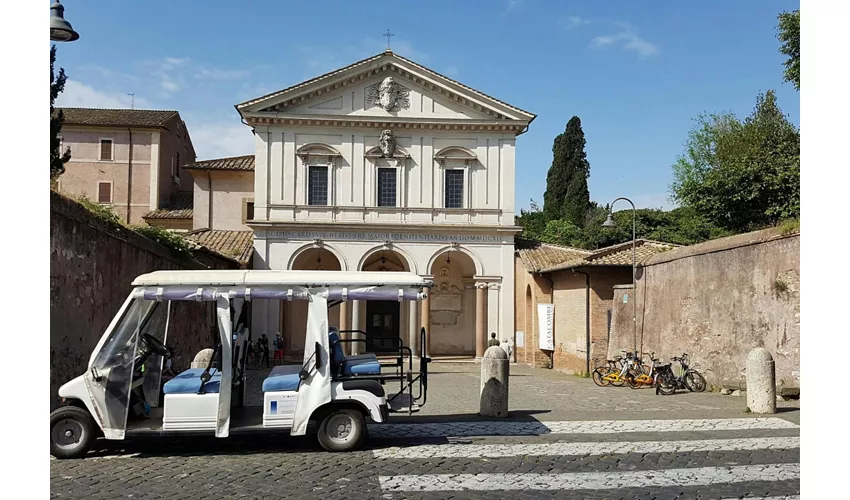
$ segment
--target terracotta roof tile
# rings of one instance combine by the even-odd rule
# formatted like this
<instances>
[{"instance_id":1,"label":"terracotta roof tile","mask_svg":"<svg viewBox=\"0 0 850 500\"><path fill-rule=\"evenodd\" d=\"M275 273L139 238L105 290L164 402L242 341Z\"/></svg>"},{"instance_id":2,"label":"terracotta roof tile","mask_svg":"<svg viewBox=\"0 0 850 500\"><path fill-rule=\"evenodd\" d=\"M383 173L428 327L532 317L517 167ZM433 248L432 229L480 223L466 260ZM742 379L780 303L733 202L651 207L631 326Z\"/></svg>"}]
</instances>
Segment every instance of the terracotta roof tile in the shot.
<instances>
[{"instance_id":1,"label":"terracotta roof tile","mask_svg":"<svg viewBox=\"0 0 850 500\"><path fill-rule=\"evenodd\" d=\"M76 108L57 108L62 110L65 125L74 125L115 126L154 127L164 127L166 122L173 117L178 115L178 111L168 110L118 109Z\"/></svg>"},{"instance_id":2,"label":"terracotta roof tile","mask_svg":"<svg viewBox=\"0 0 850 500\"><path fill-rule=\"evenodd\" d=\"M547 268L561 264L565 262L579 261L592 253L586 250L544 243L526 239L516 238L515 243L516 252L529 272L535 273Z\"/></svg>"},{"instance_id":3,"label":"terracotta roof tile","mask_svg":"<svg viewBox=\"0 0 850 500\"><path fill-rule=\"evenodd\" d=\"M616 266L632 266L632 242L628 241L593 251L578 259L568 260L542 268L539 272L552 272L577 267ZM643 239L638 239L635 243L635 260L638 265L643 264L653 256L659 253L675 248L680 245Z\"/></svg>"},{"instance_id":4,"label":"terracotta roof tile","mask_svg":"<svg viewBox=\"0 0 850 500\"><path fill-rule=\"evenodd\" d=\"M193 216L193 192L178 192L167 202L160 208L144 215L143 219L191 219Z\"/></svg>"},{"instance_id":5,"label":"terracotta roof tile","mask_svg":"<svg viewBox=\"0 0 850 500\"><path fill-rule=\"evenodd\" d=\"M203 170L226 170L249 171L254 171L255 163L255 159L254 154L250 155L222 158L199 161L185 165L182 167L186 169Z\"/></svg>"},{"instance_id":6,"label":"terracotta roof tile","mask_svg":"<svg viewBox=\"0 0 850 500\"><path fill-rule=\"evenodd\" d=\"M253 254L253 231L212 230L204 228L189 232L185 235L186 239L201 247L218 254L236 261L243 265L248 265Z\"/></svg>"}]
</instances>

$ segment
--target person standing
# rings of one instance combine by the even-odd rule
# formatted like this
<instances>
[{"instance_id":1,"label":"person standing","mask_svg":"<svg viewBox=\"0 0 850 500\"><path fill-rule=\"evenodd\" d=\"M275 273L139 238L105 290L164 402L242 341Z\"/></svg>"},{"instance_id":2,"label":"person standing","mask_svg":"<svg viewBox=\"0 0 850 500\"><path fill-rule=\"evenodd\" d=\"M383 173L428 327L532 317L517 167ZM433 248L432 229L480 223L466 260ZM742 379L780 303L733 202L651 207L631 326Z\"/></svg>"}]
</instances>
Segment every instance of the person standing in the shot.
<instances>
[{"instance_id":1,"label":"person standing","mask_svg":"<svg viewBox=\"0 0 850 500\"><path fill-rule=\"evenodd\" d=\"M262 365L264 360L267 367L267 369L270 365L269 358L269 344L268 337L263 333L258 340L258 347L261 354L261 358L258 367Z\"/></svg>"},{"instance_id":2,"label":"person standing","mask_svg":"<svg viewBox=\"0 0 850 500\"><path fill-rule=\"evenodd\" d=\"M274 360L276 364L279 359L281 364L285 363L284 362L283 357L283 340L280 332L277 332L274 340L274 344L275 348L273 361Z\"/></svg>"},{"instance_id":3,"label":"person standing","mask_svg":"<svg viewBox=\"0 0 850 500\"><path fill-rule=\"evenodd\" d=\"M496 339L496 334L497 333L493 332L491 334L491 338L488 343L488 348L494 346L500 346L500 342Z\"/></svg>"}]
</instances>

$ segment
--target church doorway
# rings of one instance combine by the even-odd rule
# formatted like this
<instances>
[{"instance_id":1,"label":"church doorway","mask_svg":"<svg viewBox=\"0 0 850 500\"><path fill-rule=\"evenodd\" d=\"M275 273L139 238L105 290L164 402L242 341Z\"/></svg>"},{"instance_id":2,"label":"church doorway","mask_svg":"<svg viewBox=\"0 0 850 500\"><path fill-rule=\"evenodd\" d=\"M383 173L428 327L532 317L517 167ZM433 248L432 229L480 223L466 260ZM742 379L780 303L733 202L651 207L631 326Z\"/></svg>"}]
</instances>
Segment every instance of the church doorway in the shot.
<instances>
[{"instance_id":1,"label":"church doorway","mask_svg":"<svg viewBox=\"0 0 850 500\"><path fill-rule=\"evenodd\" d=\"M403 338L404 329L402 327L406 311L402 311L402 303L397 301L366 301L365 308L365 331L371 341L371 345L364 346L366 351L380 353L378 352L391 351L394 346L397 353L398 341L393 339ZM383 249L373 253L365 260L362 267L362 271L397 272L404 272L409 270L408 264L403 256L391 249Z\"/></svg>"}]
</instances>

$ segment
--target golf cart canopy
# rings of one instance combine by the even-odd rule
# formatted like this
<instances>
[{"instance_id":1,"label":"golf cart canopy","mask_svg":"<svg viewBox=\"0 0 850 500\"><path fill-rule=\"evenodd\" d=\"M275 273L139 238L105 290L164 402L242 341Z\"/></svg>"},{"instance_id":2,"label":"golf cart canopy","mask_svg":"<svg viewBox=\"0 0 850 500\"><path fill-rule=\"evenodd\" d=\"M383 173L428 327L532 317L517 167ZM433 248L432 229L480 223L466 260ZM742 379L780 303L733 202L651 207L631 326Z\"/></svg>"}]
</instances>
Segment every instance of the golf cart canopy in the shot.
<instances>
[{"instance_id":1,"label":"golf cart canopy","mask_svg":"<svg viewBox=\"0 0 850 500\"><path fill-rule=\"evenodd\" d=\"M250 299L307 300L310 294L307 290L322 290L330 301L343 300L420 300L425 298L422 288L429 287L433 284L418 275L406 272L293 271L255 270L200 270L196 271L157 271L139 276L133 282L136 297L148 300L178 300L212 301L220 297Z\"/></svg>"}]
</instances>

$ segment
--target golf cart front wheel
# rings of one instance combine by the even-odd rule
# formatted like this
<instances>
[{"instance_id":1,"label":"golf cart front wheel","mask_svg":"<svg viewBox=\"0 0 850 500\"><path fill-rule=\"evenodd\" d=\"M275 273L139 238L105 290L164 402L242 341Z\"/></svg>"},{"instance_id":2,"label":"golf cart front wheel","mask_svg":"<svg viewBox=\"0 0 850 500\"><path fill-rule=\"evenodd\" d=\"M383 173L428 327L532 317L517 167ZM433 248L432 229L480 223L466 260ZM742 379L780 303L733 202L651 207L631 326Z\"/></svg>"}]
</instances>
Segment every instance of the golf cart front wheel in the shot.
<instances>
[{"instance_id":1,"label":"golf cart front wheel","mask_svg":"<svg viewBox=\"0 0 850 500\"><path fill-rule=\"evenodd\" d=\"M333 452L339 452L355 450L361 445L367 433L365 419L360 411L344 408L330 411L322 420L318 429L318 441L325 450Z\"/></svg>"},{"instance_id":2,"label":"golf cart front wheel","mask_svg":"<svg viewBox=\"0 0 850 500\"><path fill-rule=\"evenodd\" d=\"M76 458L86 454L95 438L95 425L87 410L74 406L65 406L55 410L50 414L51 454L58 459Z\"/></svg>"}]
</instances>

